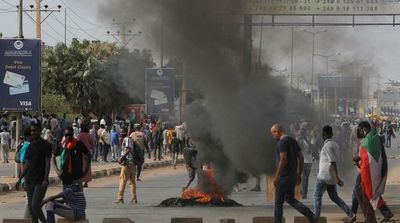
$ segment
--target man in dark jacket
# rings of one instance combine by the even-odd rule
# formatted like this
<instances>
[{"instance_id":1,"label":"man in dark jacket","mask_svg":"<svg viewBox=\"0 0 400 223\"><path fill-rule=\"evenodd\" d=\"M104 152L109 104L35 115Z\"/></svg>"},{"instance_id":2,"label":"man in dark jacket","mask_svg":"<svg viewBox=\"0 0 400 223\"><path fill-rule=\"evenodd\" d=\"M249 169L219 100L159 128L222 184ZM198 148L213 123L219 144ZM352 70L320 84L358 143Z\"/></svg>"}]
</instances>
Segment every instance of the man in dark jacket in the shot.
<instances>
[{"instance_id":1,"label":"man in dark jacket","mask_svg":"<svg viewBox=\"0 0 400 223\"><path fill-rule=\"evenodd\" d=\"M162 149L163 139L163 135L162 133L156 125L151 131L150 136L150 144L151 148L153 151L154 161L156 161L158 157L158 161L159 160L163 159L162 154Z\"/></svg>"},{"instance_id":2,"label":"man in dark jacket","mask_svg":"<svg viewBox=\"0 0 400 223\"><path fill-rule=\"evenodd\" d=\"M184 158L185 162L185 165L189 175L189 179L186 185L183 189L184 190L186 190L191 184L194 180L196 175L197 168L196 163L196 159L198 151L195 148L195 147L192 142L189 142L188 145L190 147L185 148L183 151Z\"/></svg>"},{"instance_id":3,"label":"man in dark jacket","mask_svg":"<svg viewBox=\"0 0 400 223\"><path fill-rule=\"evenodd\" d=\"M73 137L73 129L69 127L65 130L64 134L65 138L64 137L62 144L62 148L55 149L52 159L55 170L57 174L60 178L62 182L64 190L68 186L73 184L82 186L82 178L85 176L89 169L91 160L89 155L90 151L86 148L84 144ZM85 158L87 163L89 164L85 170L83 170L83 158ZM57 165L57 161L55 157L60 156L60 165ZM83 156L84 153L87 156Z\"/></svg>"}]
</instances>

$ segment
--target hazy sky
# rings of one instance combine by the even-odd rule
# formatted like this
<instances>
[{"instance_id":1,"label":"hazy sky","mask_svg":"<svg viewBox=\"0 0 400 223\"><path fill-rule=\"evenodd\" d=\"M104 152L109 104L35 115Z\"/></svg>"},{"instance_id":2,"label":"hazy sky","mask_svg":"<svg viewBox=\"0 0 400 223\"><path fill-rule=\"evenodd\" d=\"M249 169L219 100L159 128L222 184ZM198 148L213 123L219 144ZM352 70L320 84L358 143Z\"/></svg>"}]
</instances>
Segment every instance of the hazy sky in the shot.
<instances>
[{"instance_id":1,"label":"hazy sky","mask_svg":"<svg viewBox=\"0 0 400 223\"><path fill-rule=\"evenodd\" d=\"M400 27L384 26L370 26L366 27L327 27L327 32L317 35L315 39L315 52L324 55L341 54L330 58L329 67L329 72L336 72L337 66L356 60L363 61L366 65L374 67L374 70L382 76L380 83L392 79L400 80L398 73L400 53ZM105 19L98 12L99 5L112 4L112 0L42 0L42 6L48 4L50 8L56 8L60 3L62 12L55 12L42 23L42 40L48 45L54 45L58 42L64 42L64 9L67 8L67 44L74 37L81 39L99 39L103 41L115 41L114 37L106 33L107 29L115 34L119 29L109 18ZM290 73L291 37L290 27L263 27L262 54L261 58L264 63L268 63L271 67L281 70L286 68ZM295 74L301 73L309 78L311 71L312 40L311 35L302 31L304 29L310 30L314 29L310 28L295 27L294 44L294 65L293 69ZM0 30L4 37L12 37L18 34L17 12L10 12L15 10L19 0L0 0ZM146 33L131 40L129 48L151 48L158 64L159 53L158 49L152 49L152 44L146 41ZM35 38L35 25L28 16L24 13L24 37L29 38ZM315 56L315 75L326 74L326 58ZM259 27L253 27L253 42L254 46L259 46ZM136 18L136 23L129 28L134 33L141 31L140 18ZM24 8L29 10L29 5L35 4L35 0L24 0ZM386 18L372 18L376 21L384 21ZM31 12L26 12L34 18L35 14ZM259 21L261 17L255 17L254 21ZM317 26L314 30L323 29ZM253 54L258 56L258 51ZM387 21L392 21L389 17Z\"/></svg>"}]
</instances>

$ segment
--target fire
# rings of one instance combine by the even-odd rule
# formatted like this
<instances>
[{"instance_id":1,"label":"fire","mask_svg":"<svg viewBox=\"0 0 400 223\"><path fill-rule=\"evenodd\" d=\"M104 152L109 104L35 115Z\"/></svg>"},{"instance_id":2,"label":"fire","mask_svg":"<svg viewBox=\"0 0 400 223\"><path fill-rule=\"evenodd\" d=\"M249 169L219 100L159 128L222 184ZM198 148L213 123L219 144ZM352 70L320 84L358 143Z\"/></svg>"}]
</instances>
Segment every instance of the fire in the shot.
<instances>
[{"instance_id":1,"label":"fire","mask_svg":"<svg viewBox=\"0 0 400 223\"><path fill-rule=\"evenodd\" d=\"M203 174L205 177L206 181L210 187L210 192L207 193L203 191L199 188L195 188L187 189L182 192L181 198L184 199L193 199L197 202L204 203L209 203L213 200L217 200L223 202L225 201L222 189L218 186L213 173L212 169L208 168L208 169L203 170Z\"/></svg>"}]
</instances>

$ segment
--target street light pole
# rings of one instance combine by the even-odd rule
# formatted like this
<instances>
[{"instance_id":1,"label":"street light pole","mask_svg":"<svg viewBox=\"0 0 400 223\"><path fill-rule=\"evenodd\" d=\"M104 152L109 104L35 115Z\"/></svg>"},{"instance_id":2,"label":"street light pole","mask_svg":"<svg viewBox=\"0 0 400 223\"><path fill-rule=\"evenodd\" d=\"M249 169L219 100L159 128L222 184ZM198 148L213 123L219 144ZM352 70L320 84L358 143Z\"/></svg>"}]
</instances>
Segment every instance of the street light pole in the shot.
<instances>
[{"instance_id":1,"label":"street light pole","mask_svg":"<svg viewBox=\"0 0 400 223\"><path fill-rule=\"evenodd\" d=\"M326 61L326 75L329 75L329 58L332 58L330 57L341 55L340 51L339 53L332 54L328 55L324 55L316 53L313 55L323 57Z\"/></svg>"},{"instance_id":2,"label":"street light pole","mask_svg":"<svg viewBox=\"0 0 400 223\"><path fill-rule=\"evenodd\" d=\"M313 96L314 92L313 94L314 86L314 64L315 48L315 32L312 32L312 70L311 68L312 72L310 73L312 73L311 80L311 101L313 107Z\"/></svg>"},{"instance_id":3,"label":"street light pole","mask_svg":"<svg viewBox=\"0 0 400 223\"><path fill-rule=\"evenodd\" d=\"M312 56L311 79L311 105L313 108L313 101L314 81L314 64L315 46L315 35L320 33L327 32L326 28L321 30L315 31L302 30L302 31L307 33L312 34Z\"/></svg>"},{"instance_id":4,"label":"street light pole","mask_svg":"<svg viewBox=\"0 0 400 223\"><path fill-rule=\"evenodd\" d=\"M294 67L293 69L294 53L294 27L291 27L291 36L292 40L291 49L291 66L290 81L290 90L292 90L293 86L292 87L293 77L293 71Z\"/></svg>"},{"instance_id":5,"label":"street light pole","mask_svg":"<svg viewBox=\"0 0 400 223\"><path fill-rule=\"evenodd\" d=\"M19 3L18 11L19 19L19 33L18 38L24 38L23 35L23 0L20 0Z\"/></svg>"}]
</instances>

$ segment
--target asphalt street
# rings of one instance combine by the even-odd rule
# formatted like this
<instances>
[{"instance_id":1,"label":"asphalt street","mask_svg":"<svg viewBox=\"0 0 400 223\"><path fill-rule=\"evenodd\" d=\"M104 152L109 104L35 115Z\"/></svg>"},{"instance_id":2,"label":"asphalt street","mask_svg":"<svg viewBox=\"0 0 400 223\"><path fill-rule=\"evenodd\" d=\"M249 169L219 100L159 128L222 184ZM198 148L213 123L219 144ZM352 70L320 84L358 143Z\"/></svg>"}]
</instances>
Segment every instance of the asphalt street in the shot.
<instances>
[{"instance_id":1,"label":"asphalt street","mask_svg":"<svg viewBox=\"0 0 400 223\"><path fill-rule=\"evenodd\" d=\"M89 188L85 189L85 194L88 202L87 217L91 222L99 222L106 217L125 217L130 218L138 223L169 222L171 217L202 217L205 223L218 222L222 218L234 218L238 222L246 223L256 216L273 216L273 205L266 202L265 184L263 179L262 184L263 191L259 192L250 192L249 190L254 183L253 178L246 184L241 184L242 191L235 192L229 197L246 206L241 207L227 208L203 207L190 207L168 208L156 207L162 200L173 197L178 197L187 177L185 169L181 165L176 171L170 167L153 170L149 170L144 173L143 181L138 182L137 190L139 203L136 206L129 203L130 197L128 189L125 193L125 204L113 204L118 188L118 176L114 176L98 179L91 183ZM0 196L0 218L16 218L21 217L25 201L22 193L11 192L13 193ZM327 196L324 196L323 205L323 214L329 215L331 222L340 222L340 218L345 215L328 200ZM285 207L284 213L288 222L293 222L293 216L300 215L289 207ZM60 191L61 187L53 187L49 190L48 195L56 193ZM312 207L312 200L303 201L310 207ZM345 199L348 204L350 201L346 195ZM396 205L397 214L399 210ZM343 194L344 189L339 193Z\"/></svg>"},{"instance_id":2,"label":"asphalt street","mask_svg":"<svg viewBox=\"0 0 400 223\"><path fill-rule=\"evenodd\" d=\"M236 222L245 223L251 222L253 217L258 216L273 216L273 204L266 202L265 177L262 178L262 192L253 192L249 191L254 185L254 179L251 178L248 183L240 185L241 191L232 193L231 198L244 205L243 207L226 208L204 207L190 207L168 208L156 207L159 203L165 199L173 197L179 197L181 190L187 179L187 172L181 164L176 171L170 167L151 170L146 170L143 174L143 181L137 183L138 205L133 205L129 203L130 199L129 188L125 192L125 204L114 204L112 200L115 200L118 189L118 176L112 176L99 179L95 179L85 191L85 194L88 202L87 213L87 218L92 222L101 222L102 219L108 217L125 217L130 218L137 223L141 223L170 222L171 217L202 217L205 223L219 222L219 219L226 218L235 218ZM0 219L7 218L20 218L22 215L25 199L22 192L12 192L5 194L0 194ZM384 197L396 214L396 218L400 218L400 203L399 199L400 183L400 179L396 177L395 181L388 185ZM326 194L323 199L323 206L322 215L328 216L328 222L341 222L340 218L344 216L343 212L330 201ZM345 187L339 189L340 196L349 204L351 191L355 175L354 166L349 169L342 168L341 176L346 175ZM391 175L396 175L397 170L400 165L400 160L393 157L398 157L400 149L395 146L387 149L388 156L393 158L389 160ZM308 206L312 208L313 204L312 197L315 180L315 175L317 164L314 164L312 173L310 177L309 189L309 199L302 201ZM301 215L288 206L285 206L284 215L289 223L293 222L293 216ZM49 189L48 196L60 192L61 187L53 187Z\"/></svg>"}]
</instances>

